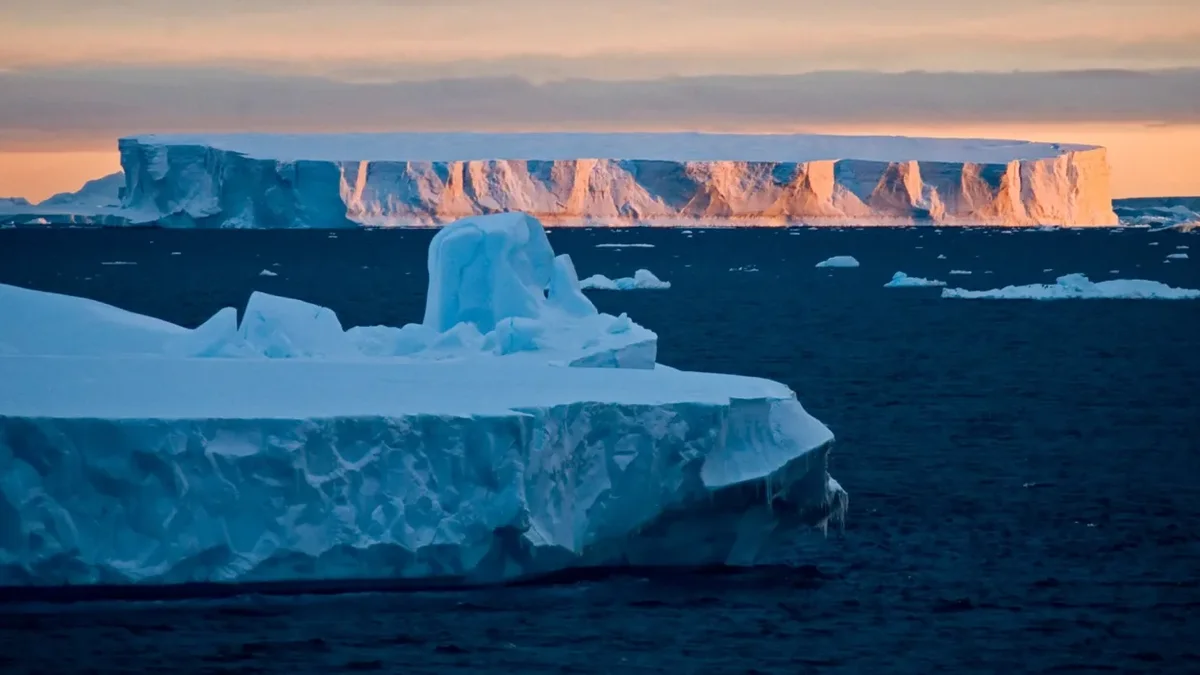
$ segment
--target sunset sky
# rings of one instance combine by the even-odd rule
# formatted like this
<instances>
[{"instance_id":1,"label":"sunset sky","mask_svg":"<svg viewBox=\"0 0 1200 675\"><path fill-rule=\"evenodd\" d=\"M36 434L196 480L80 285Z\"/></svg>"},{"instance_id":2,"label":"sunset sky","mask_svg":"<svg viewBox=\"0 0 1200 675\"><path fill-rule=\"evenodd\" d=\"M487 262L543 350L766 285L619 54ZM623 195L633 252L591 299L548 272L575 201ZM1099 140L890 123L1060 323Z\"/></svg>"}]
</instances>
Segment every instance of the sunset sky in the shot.
<instances>
[{"instance_id":1,"label":"sunset sky","mask_svg":"<svg viewBox=\"0 0 1200 675\"><path fill-rule=\"evenodd\" d=\"M211 0L199 4L164 0L6 0L0 10L0 193L37 200L118 168L115 137L146 131L262 130L321 131L440 129L646 129L908 134L999 137L1095 143L1110 147L1116 196L1200 194L1200 2L1193 0L741 0L723 3L688 0Z\"/></svg>"}]
</instances>

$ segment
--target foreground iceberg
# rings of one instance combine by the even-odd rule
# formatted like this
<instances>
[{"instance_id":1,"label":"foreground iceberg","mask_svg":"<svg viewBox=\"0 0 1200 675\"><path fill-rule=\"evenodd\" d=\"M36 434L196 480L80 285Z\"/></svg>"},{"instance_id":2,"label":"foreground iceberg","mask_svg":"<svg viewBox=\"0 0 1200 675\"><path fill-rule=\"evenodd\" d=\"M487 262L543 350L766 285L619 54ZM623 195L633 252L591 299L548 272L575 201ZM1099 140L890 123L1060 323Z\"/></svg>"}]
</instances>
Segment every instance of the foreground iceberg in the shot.
<instances>
[{"instance_id":1,"label":"foreground iceberg","mask_svg":"<svg viewBox=\"0 0 1200 675\"><path fill-rule=\"evenodd\" d=\"M1105 149L1094 146L987 140L855 136L646 133L395 133L387 134L252 134L146 135L119 139L125 181L123 207L168 226L270 228L431 225L479 214L522 210L557 225L640 223L668 225L707 224L874 224L1115 225Z\"/></svg>"},{"instance_id":2,"label":"foreground iceberg","mask_svg":"<svg viewBox=\"0 0 1200 675\"><path fill-rule=\"evenodd\" d=\"M19 318L0 327L0 586L420 578L495 581L580 565L750 563L795 528L841 521L847 495L825 470L833 436L782 384L754 378L678 371L653 364L653 351L636 351L631 368L607 344L638 329L626 316L604 318L582 294L569 257L554 255L538 222L519 213L452 223L430 246L430 285L424 323L344 330L333 311L291 299L255 293L240 319L231 307L191 330L83 299L0 286L0 314ZM97 346L82 348L68 337L93 336Z\"/></svg>"},{"instance_id":3,"label":"foreground iceberg","mask_svg":"<svg viewBox=\"0 0 1200 675\"><path fill-rule=\"evenodd\" d=\"M1092 283L1084 274L1070 274L1058 277L1055 284L1035 284L1020 286L1009 286L997 289L976 291L957 288L947 288L942 291L942 298L973 299L1012 299L1035 300L1084 299L1163 299L1167 300L1200 299L1200 290L1175 288L1156 281L1117 279Z\"/></svg>"}]
</instances>

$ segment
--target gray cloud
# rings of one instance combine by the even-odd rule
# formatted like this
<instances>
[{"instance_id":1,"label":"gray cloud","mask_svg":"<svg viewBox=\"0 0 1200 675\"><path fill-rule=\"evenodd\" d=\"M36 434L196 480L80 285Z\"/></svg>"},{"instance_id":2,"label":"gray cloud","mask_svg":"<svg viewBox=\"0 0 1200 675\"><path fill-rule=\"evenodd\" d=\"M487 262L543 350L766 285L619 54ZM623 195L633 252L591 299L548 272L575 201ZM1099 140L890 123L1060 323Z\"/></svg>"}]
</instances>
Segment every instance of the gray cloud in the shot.
<instances>
[{"instance_id":1,"label":"gray cloud","mask_svg":"<svg viewBox=\"0 0 1200 675\"><path fill-rule=\"evenodd\" d=\"M359 84L314 77L275 76L209 69L59 69L0 74L0 150L112 147L114 138L123 134L180 131L300 131L429 130L668 129L741 130L800 129L807 125L1113 122L1131 121L1170 124L1200 122L1200 69L1149 71L1100 70L1067 72L991 73L885 73L852 71L773 76L716 76L606 82L576 79L538 85L513 77L435 80L381 84Z\"/></svg>"}]
</instances>

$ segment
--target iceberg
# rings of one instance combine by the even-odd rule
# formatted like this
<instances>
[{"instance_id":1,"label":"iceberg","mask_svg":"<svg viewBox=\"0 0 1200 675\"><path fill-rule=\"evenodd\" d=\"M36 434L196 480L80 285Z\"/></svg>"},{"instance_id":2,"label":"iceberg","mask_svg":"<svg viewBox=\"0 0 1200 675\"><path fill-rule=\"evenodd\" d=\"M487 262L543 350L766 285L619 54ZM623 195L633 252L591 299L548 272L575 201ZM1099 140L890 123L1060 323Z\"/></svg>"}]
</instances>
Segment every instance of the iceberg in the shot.
<instances>
[{"instance_id":1,"label":"iceberg","mask_svg":"<svg viewBox=\"0 0 1200 675\"><path fill-rule=\"evenodd\" d=\"M647 269L638 269L632 277L625 277L613 279L597 274L580 281L580 287L584 289L605 290L637 290L642 289L657 290L670 289L671 283L660 279Z\"/></svg>"},{"instance_id":2,"label":"iceberg","mask_svg":"<svg viewBox=\"0 0 1200 675\"><path fill-rule=\"evenodd\" d=\"M554 225L678 225L711 224L772 225L805 224L1116 225L1104 147L998 140L809 135L754 135L691 133L380 133L376 134L213 134L132 136L118 140L125 180L121 205L130 213L170 227L281 228L436 225L475 215L522 210Z\"/></svg>"},{"instance_id":3,"label":"iceberg","mask_svg":"<svg viewBox=\"0 0 1200 675\"><path fill-rule=\"evenodd\" d=\"M816 268L856 268L860 266L859 262L852 256L834 256L816 264Z\"/></svg>"},{"instance_id":4,"label":"iceberg","mask_svg":"<svg viewBox=\"0 0 1200 675\"><path fill-rule=\"evenodd\" d=\"M946 288L942 290L942 298L977 299L1059 300L1064 299L1152 299L1171 300L1200 299L1200 290L1174 288L1160 282L1136 279L1116 279L1092 283L1085 275L1076 273L1058 277L1055 284L1035 284L1020 286L1009 286L997 289L976 291L957 288Z\"/></svg>"},{"instance_id":5,"label":"iceberg","mask_svg":"<svg viewBox=\"0 0 1200 675\"><path fill-rule=\"evenodd\" d=\"M0 586L171 584L401 579L494 582L576 566L750 564L800 527L823 527L843 519L849 497L826 470L834 435L783 384L749 377L680 371L654 363L656 338L625 316L600 315L582 293L569 256L555 256L538 221L520 213L453 222L430 245L426 315L420 324L343 328L333 311L299 300L255 292L242 313L227 307L193 330L89 300L0 285L0 350Z\"/></svg>"},{"instance_id":6,"label":"iceberg","mask_svg":"<svg viewBox=\"0 0 1200 675\"><path fill-rule=\"evenodd\" d=\"M23 198L0 198L0 222L19 223L30 225L121 225L153 223L156 219L155 213L139 211L122 206L121 194L125 186L125 175L121 171L86 182L78 191L56 194L36 204L32 204Z\"/></svg>"},{"instance_id":7,"label":"iceberg","mask_svg":"<svg viewBox=\"0 0 1200 675\"><path fill-rule=\"evenodd\" d=\"M936 287L945 286L946 282L937 280L933 280L916 277L911 277L904 273L898 271L893 276L891 280L883 286L890 288L911 287Z\"/></svg>"},{"instance_id":8,"label":"iceberg","mask_svg":"<svg viewBox=\"0 0 1200 675\"><path fill-rule=\"evenodd\" d=\"M1180 260L1184 260L1188 259L1187 253L1171 253L1166 256L1167 259Z\"/></svg>"}]
</instances>

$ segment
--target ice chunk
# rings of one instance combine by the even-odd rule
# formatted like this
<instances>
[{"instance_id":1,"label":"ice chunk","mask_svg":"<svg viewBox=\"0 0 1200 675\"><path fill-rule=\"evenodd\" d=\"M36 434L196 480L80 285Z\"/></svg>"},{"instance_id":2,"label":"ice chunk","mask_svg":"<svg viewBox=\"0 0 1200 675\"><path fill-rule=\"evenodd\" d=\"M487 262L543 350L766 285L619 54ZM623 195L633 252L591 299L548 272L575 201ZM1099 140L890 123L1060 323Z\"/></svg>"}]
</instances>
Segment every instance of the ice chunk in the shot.
<instances>
[{"instance_id":1,"label":"ice chunk","mask_svg":"<svg viewBox=\"0 0 1200 675\"><path fill-rule=\"evenodd\" d=\"M554 269L547 294L549 303L571 316L581 317L597 314L595 306L581 291L580 281L574 266L569 256L564 254L557 256L554 260Z\"/></svg>"},{"instance_id":2,"label":"ice chunk","mask_svg":"<svg viewBox=\"0 0 1200 675\"><path fill-rule=\"evenodd\" d=\"M441 332L463 322L471 322L483 333L493 330L498 320L512 317L535 318L541 316L545 303L545 292L553 275L554 255L541 223L525 213L507 213L484 217L459 220L444 227L433 239L428 253L429 284L424 321L427 326Z\"/></svg>"},{"instance_id":3,"label":"ice chunk","mask_svg":"<svg viewBox=\"0 0 1200 675\"><path fill-rule=\"evenodd\" d=\"M942 298L975 299L1018 299L1041 300L1078 299L1165 299L1169 300L1200 299L1200 290L1174 288L1156 281L1118 279L1092 283L1085 275L1076 273L1058 277L1054 285L1034 284L1022 286L1009 286L998 289L975 291L953 288L942 289Z\"/></svg>"},{"instance_id":4,"label":"ice chunk","mask_svg":"<svg viewBox=\"0 0 1200 675\"><path fill-rule=\"evenodd\" d=\"M89 299L32 290L0 284L0 343L6 344L10 352L41 355L104 355L160 353L168 339L188 333L186 328Z\"/></svg>"},{"instance_id":5,"label":"ice chunk","mask_svg":"<svg viewBox=\"0 0 1200 675\"><path fill-rule=\"evenodd\" d=\"M380 356L384 357L405 356L417 353L427 348L439 338L437 332L422 324L408 324L399 328L388 326L366 326L354 327L346 331L347 337L357 348L359 352L366 356Z\"/></svg>"},{"instance_id":6,"label":"ice chunk","mask_svg":"<svg viewBox=\"0 0 1200 675\"><path fill-rule=\"evenodd\" d=\"M267 269L263 269L259 274L261 276L274 277L279 275L275 272Z\"/></svg>"},{"instance_id":7,"label":"ice chunk","mask_svg":"<svg viewBox=\"0 0 1200 675\"><path fill-rule=\"evenodd\" d=\"M595 246L597 248L654 248L654 244L642 243L602 243Z\"/></svg>"},{"instance_id":8,"label":"ice chunk","mask_svg":"<svg viewBox=\"0 0 1200 675\"><path fill-rule=\"evenodd\" d=\"M1188 254L1184 253L1171 253L1166 256L1166 258L1171 259L1176 259L1181 260L1188 259Z\"/></svg>"},{"instance_id":9,"label":"ice chunk","mask_svg":"<svg viewBox=\"0 0 1200 675\"><path fill-rule=\"evenodd\" d=\"M231 306L219 311L203 324L195 329L184 334L170 339L164 346L163 355L179 357L239 357L262 356L261 352L248 344L238 329L237 310Z\"/></svg>"},{"instance_id":10,"label":"ice chunk","mask_svg":"<svg viewBox=\"0 0 1200 675\"><path fill-rule=\"evenodd\" d=\"M937 280L933 280L916 277L911 277L902 272L896 272L890 281L883 286L891 288L906 287L930 287L945 286L946 282Z\"/></svg>"},{"instance_id":11,"label":"ice chunk","mask_svg":"<svg viewBox=\"0 0 1200 675\"><path fill-rule=\"evenodd\" d=\"M670 289L670 282L662 281L650 271L645 269L638 269L632 277L625 277L613 279L597 274L587 278L580 282L581 288L599 290L629 290L652 289Z\"/></svg>"},{"instance_id":12,"label":"ice chunk","mask_svg":"<svg viewBox=\"0 0 1200 675\"><path fill-rule=\"evenodd\" d=\"M950 270L949 275L971 275L973 271L965 270Z\"/></svg>"},{"instance_id":13,"label":"ice chunk","mask_svg":"<svg viewBox=\"0 0 1200 675\"><path fill-rule=\"evenodd\" d=\"M819 268L855 268L860 266L859 262L852 256L835 256L815 264Z\"/></svg>"},{"instance_id":14,"label":"ice chunk","mask_svg":"<svg viewBox=\"0 0 1200 675\"><path fill-rule=\"evenodd\" d=\"M346 357L358 354L352 342L348 339L336 315L332 310L299 300L272 295L256 291L250 297L240 327L240 335L255 351L271 358L313 358Z\"/></svg>"},{"instance_id":15,"label":"ice chunk","mask_svg":"<svg viewBox=\"0 0 1200 675\"><path fill-rule=\"evenodd\" d=\"M498 355L504 355L527 351L537 351L539 347L538 339L544 331L544 326L537 320L515 317L500 320L492 334L491 349Z\"/></svg>"}]
</instances>

